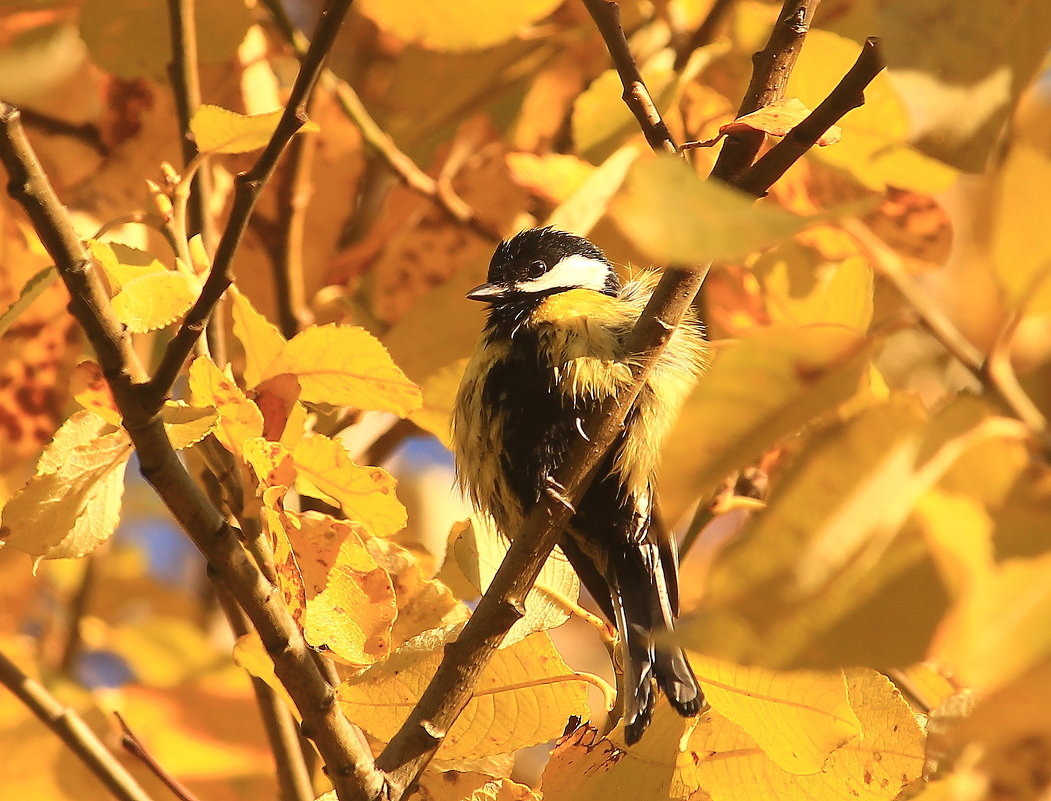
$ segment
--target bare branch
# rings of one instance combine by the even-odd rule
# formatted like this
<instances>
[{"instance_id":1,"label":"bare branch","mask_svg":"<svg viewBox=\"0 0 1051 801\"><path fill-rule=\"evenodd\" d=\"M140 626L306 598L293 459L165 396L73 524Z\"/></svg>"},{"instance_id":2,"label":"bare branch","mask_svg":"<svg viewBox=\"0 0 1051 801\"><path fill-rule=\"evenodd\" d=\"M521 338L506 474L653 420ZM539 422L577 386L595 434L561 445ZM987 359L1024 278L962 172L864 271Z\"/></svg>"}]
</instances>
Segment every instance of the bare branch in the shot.
<instances>
[{"instance_id":1,"label":"bare branch","mask_svg":"<svg viewBox=\"0 0 1051 801\"><path fill-rule=\"evenodd\" d=\"M748 114L782 99L791 73L820 0L785 0L770 38L763 50L754 54L752 79L738 111L738 117ZM750 166L761 148L765 134L758 131L746 131L729 135L724 141L723 146L711 176L727 183Z\"/></svg>"},{"instance_id":2,"label":"bare branch","mask_svg":"<svg viewBox=\"0 0 1051 801\"><path fill-rule=\"evenodd\" d=\"M702 22L676 54L674 69L678 71L684 68L693 52L714 42L734 5L735 0L716 0Z\"/></svg>"},{"instance_id":3,"label":"bare branch","mask_svg":"<svg viewBox=\"0 0 1051 801\"><path fill-rule=\"evenodd\" d=\"M179 781L165 770L138 739L132 731L123 717L117 710L113 712L122 730L122 737L121 744L127 751L138 759L151 772L181 801L198 801L197 797Z\"/></svg>"},{"instance_id":4,"label":"bare branch","mask_svg":"<svg viewBox=\"0 0 1051 801\"><path fill-rule=\"evenodd\" d=\"M868 37L857 60L835 88L818 107L754 164L741 174L735 185L744 191L759 197L813 146L825 132L849 111L864 104L864 90L884 68L878 38Z\"/></svg>"},{"instance_id":5,"label":"bare branch","mask_svg":"<svg viewBox=\"0 0 1051 801\"><path fill-rule=\"evenodd\" d=\"M258 199L287 144L307 120L305 107L322 71L323 63L334 42L352 0L328 0L319 20L313 40L305 55L284 112L270 140L251 169L236 177L234 199L230 217L218 244L209 276L198 299L186 316L180 329L168 344L160 364L147 389L147 405L157 410L163 404L213 310L231 283L230 266Z\"/></svg>"},{"instance_id":6,"label":"bare branch","mask_svg":"<svg viewBox=\"0 0 1051 801\"><path fill-rule=\"evenodd\" d=\"M605 41L614 65L621 79L624 90L622 98L637 120L651 148L656 152L677 153L677 149L669 131L654 103L643 80L638 66L631 53L620 19L619 4L610 0L584 0L585 5Z\"/></svg>"},{"instance_id":7,"label":"bare branch","mask_svg":"<svg viewBox=\"0 0 1051 801\"><path fill-rule=\"evenodd\" d=\"M310 312L307 306L304 282L303 257L305 221L311 190L311 170L317 137L299 137L290 144L284 170L278 185L278 211L280 240L273 259L275 293L279 325L286 339L292 339L302 326L309 324Z\"/></svg>"},{"instance_id":8,"label":"bare branch","mask_svg":"<svg viewBox=\"0 0 1051 801\"><path fill-rule=\"evenodd\" d=\"M494 229L445 183L436 180L419 168L397 145L368 112L357 93L347 82L340 79L329 70L325 70L322 76L326 89L334 92L343 111L360 130L365 142L399 178L408 188L433 201L453 219L483 237L496 241L502 238L501 232ZM298 30L285 12L280 0L262 0L278 28L285 37L298 58L304 59L309 44L302 32Z\"/></svg>"},{"instance_id":9,"label":"bare branch","mask_svg":"<svg viewBox=\"0 0 1051 801\"><path fill-rule=\"evenodd\" d=\"M172 61L168 70L173 89L180 132L180 141L184 168L199 154L189 126L190 120L201 104L201 94L199 73L195 6L197 0L168 0L169 24L171 35ZM212 192L211 173L206 164L192 178L188 207L188 232L190 236L200 234L206 251L211 255L216 239L214 221L210 213L210 200ZM207 326L209 352L220 368L226 364L225 335L221 317L213 314Z\"/></svg>"},{"instance_id":10,"label":"bare branch","mask_svg":"<svg viewBox=\"0 0 1051 801\"><path fill-rule=\"evenodd\" d=\"M95 350L138 455L142 472L174 517L209 561L209 567L223 584L229 587L255 626L281 680L300 711L305 733L316 741L340 800L376 798L383 789L383 778L374 768L371 757L340 709L331 686L320 673L298 627L271 582L267 581L240 545L238 535L190 477L168 439L152 397L144 402L145 373L132 348L128 333L112 313L107 296L90 257L78 237L25 136L17 110L6 104L0 106L0 158L9 174L9 193L26 211L71 295L69 309L84 329Z\"/></svg>"},{"instance_id":11,"label":"bare branch","mask_svg":"<svg viewBox=\"0 0 1051 801\"><path fill-rule=\"evenodd\" d=\"M0 684L4 685L74 752L120 801L152 801L151 797L143 790L136 780L105 747L94 733L76 712L58 701L38 682L28 676L4 654L0 653Z\"/></svg>"}]
</instances>

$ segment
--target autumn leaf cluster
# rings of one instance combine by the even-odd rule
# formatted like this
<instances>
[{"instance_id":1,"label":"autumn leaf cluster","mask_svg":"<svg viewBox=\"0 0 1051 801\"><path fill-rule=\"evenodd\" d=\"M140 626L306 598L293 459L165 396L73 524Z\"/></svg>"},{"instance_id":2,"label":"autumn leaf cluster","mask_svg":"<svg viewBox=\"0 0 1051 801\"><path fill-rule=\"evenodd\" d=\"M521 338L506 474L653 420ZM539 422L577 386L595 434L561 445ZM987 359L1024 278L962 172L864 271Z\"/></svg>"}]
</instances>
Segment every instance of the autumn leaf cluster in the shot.
<instances>
[{"instance_id":1,"label":"autumn leaf cluster","mask_svg":"<svg viewBox=\"0 0 1051 801\"><path fill-rule=\"evenodd\" d=\"M483 319L462 294L481 281L497 238L544 223L591 237L619 265L711 269L697 303L715 354L663 449L659 479L662 521L680 533L682 614L678 633L710 706L685 722L662 705L643 741L628 748L616 723L615 634L592 612L567 561L556 549L419 783L424 797L440 799L841 799L1024 799L1047 795L1051 653L1051 488L1048 199L1051 109L1036 87L1051 41L1051 11L1039 0L824 0L779 101L737 119L757 51L779 22L778 4L756 0L624 0L620 18L649 93L681 152L654 156L624 99L621 79L584 4L559 0L488 3L357 0L294 136L232 257L233 284L156 414L188 483L184 502L216 509L237 535L230 562L267 590L258 609L188 547L143 479L116 372L84 337L93 321L72 317L62 268L13 198L0 200L0 680L0 797L107 798L109 792L68 747L80 736L36 720L9 677L22 670L76 714L149 798L171 791L120 745L116 709L165 771L208 799L312 799L332 791L312 741L318 719L286 672L297 657L255 623L286 619L309 649L297 668L321 677L366 754L379 754L395 736L494 577L508 547L503 535L451 498L448 415ZM105 309L151 374L207 285L242 174L274 139L307 39L318 10L310 3L198 2L196 30L203 101L181 125L167 8L128 0L52 0L0 9L0 98L15 105L109 300ZM760 136L760 159L824 102L874 34L888 65L849 112L759 200L706 177L731 138Z\"/></svg>"}]
</instances>

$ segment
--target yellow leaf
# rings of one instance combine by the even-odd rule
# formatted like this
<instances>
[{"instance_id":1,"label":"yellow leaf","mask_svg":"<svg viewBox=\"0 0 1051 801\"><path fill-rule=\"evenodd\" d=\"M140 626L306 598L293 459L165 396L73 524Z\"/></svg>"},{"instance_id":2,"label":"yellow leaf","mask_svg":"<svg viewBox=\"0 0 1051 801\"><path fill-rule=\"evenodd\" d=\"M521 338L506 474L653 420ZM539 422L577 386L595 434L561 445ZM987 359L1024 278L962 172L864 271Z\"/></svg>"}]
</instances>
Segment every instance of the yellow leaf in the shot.
<instances>
[{"instance_id":1,"label":"yellow leaf","mask_svg":"<svg viewBox=\"0 0 1051 801\"><path fill-rule=\"evenodd\" d=\"M215 105L205 104L200 106L189 123L200 152L231 154L246 153L263 148L270 140L284 112L280 109L260 114L244 115ZM299 133L319 130L316 124L308 122L299 129Z\"/></svg>"},{"instance_id":2,"label":"yellow leaf","mask_svg":"<svg viewBox=\"0 0 1051 801\"><path fill-rule=\"evenodd\" d=\"M391 541L371 538L365 543L369 552L379 565L390 575L395 591L397 606L397 614L392 630L392 644L395 648L426 630L457 624L466 620L470 613L467 607L456 598L447 586L438 580L425 578L416 558L411 552Z\"/></svg>"},{"instance_id":3,"label":"yellow leaf","mask_svg":"<svg viewBox=\"0 0 1051 801\"><path fill-rule=\"evenodd\" d=\"M744 731L714 712L703 717L689 740L689 749L697 757L694 770L699 784L714 801L750 801L759 797L771 801L830 801L834 799L851 798L867 801L889 801L895 798L903 786L920 775L924 758L924 737L912 711L887 679L874 671L856 670L847 673L847 687L851 705L861 725L860 733L844 746L832 752L820 771L807 775L798 775L782 770Z\"/></svg>"},{"instance_id":4,"label":"yellow leaf","mask_svg":"<svg viewBox=\"0 0 1051 801\"><path fill-rule=\"evenodd\" d=\"M965 594L943 625L933 651L933 658L948 669L958 681L981 692L991 692L1002 687L1047 659L1051 653L1051 633L1047 624L1051 609L1051 552L1028 559L1017 558L1005 561L983 575L973 576Z\"/></svg>"},{"instance_id":5,"label":"yellow leaf","mask_svg":"<svg viewBox=\"0 0 1051 801\"><path fill-rule=\"evenodd\" d=\"M161 411L163 423L173 448L180 450L188 447L200 441L215 429L220 415L214 407L199 407L191 406L182 401L167 401Z\"/></svg>"},{"instance_id":6,"label":"yellow leaf","mask_svg":"<svg viewBox=\"0 0 1051 801\"><path fill-rule=\"evenodd\" d=\"M437 754L444 759L472 758L509 752L549 740L561 733L571 715L587 716L586 695L587 684L568 668L545 633L538 633L496 653L481 674L473 697L446 736ZM388 741L397 730L441 662L445 644L456 637L460 627L425 632L393 652L389 658L340 685L337 694L349 718L379 740Z\"/></svg>"},{"instance_id":7,"label":"yellow leaf","mask_svg":"<svg viewBox=\"0 0 1051 801\"><path fill-rule=\"evenodd\" d=\"M598 222L604 217L611 200L623 183L630 167L634 164L640 153L640 146L629 144L620 148L603 161L571 195L552 211L545 224L586 237Z\"/></svg>"},{"instance_id":8,"label":"yellow leaf","mask_svg":"<svg viewBox=\"0 0 1051 801\"><path fill-rule=\"evenodd\" d=\"M396 481L382 468L360 466L354 463L345 449L339 442L320 435L316 435L299 443L292 452L297 472L297 486L302 492L336 502L351 521L364 524L374 536L390 536L404 528L408 515L394 493Z\"/></svg>"},{"instance_id":9,"label":"yellow leaf","mask_svg":"<svg viewBox=\"0 0 1051 801\"><path fill-rule=\"evenodd\" d=\"M512 175L517 183L528 188L536 194L551 202L562 203L578 189L595 170L594 166L570 154L551 153L542 156L527 152L512 152L505 157Z\"/></svg>"},{"instance_id":10,"label":"yellow leaf","mask_svg":"<svg viewBox=\"0 0 1051 801\"><path fill-rule=\"evenodd\" d=\"M996 277L1012 306L1036 313L1047 313L1051 308L1051 234L1038 220L1040 212L1046 205L1046 197L1038 189L1047 181L1051 181L1051 160L1045 148L1038 148L1021 141L1012 147L996 175L994 189L989 193L988 228L981 240L992 262Z\"/></svg>"},{"instance_id":11,"label":"yellow leaf","mask_svg":"<svg viewBox=\"0 0 1051 801\"><path fill-rule=\"evenodd\" d=\"M390 576L374 559L351 524L314 512L301 514L283 509L281 515L284 531L295 553L306 590L305 636L311 646L330 651L345 662L356 667L368 666L388 655L391 645L391 628L397 613L397 604Z\"/></svg>"},{"instance_id":12,"label":"yellow leaf","mask_svg":"<svg viewBox=\"0 0 1051 801\"><path fill-rule=\"evenodd\" d=\"M283 498L287 491L287 485L268 486L262 493L262 511L261 518L265 531L269 536L277 582L285 605L302 630L307 614L307 593L304 579L287 530L293 527L283 509ZM276 444L254 439L245 445L245 458L253 468L259 468L259 451ZM266 478L272 480L277 471L273 471ZM281 463L286 466L290 463L286 457ZM265 487L267 482L261 478Z\"/></svg>"},{"instance_id":13,"label":"yellow leaf","mask_svg":"<svg viewBox=\"0 0 1051 801\"><path fill-rule=\"evenodd\" d=\"M245 352L244 379L246 385L250 388L257 386L262 380L263 372L269 364L275 360L285 346L286 341L278 328L267 320L236 287L231 287L229 291L232 302L233 329Z\"/></svg>"},{"instance_id":14,"label":"yellow leaf","mask_svg":"<svg viewBox=\"0 0 1051 801\"><path fill-rule=\"evenodd\" d=\"M776 258L763 273L763 283L766 290L766 303L772 322L799 325L841 325L863 333L868 329L873 313L873 273L867 262L862 258L854 256L830 264L814 264L810 257L815 252L804 248L790 248L783 258ZM797 260L798 255L804 255L805 263Z\"/></svg>"},{"instance_id":15,"label":"yellow leaf","mask_svg":"<svg viewBox=\"0 0 1051 801\"><path fill-rule=\"evenodd\" d=\"M541 801L540 796L528 787L505 778L495 778L487 773L459 771L439 771L429 767L420 778L419 784L421 795L431 801Z\"/></svg>"},{"instance_id":16,"label":"yellow leaf","mask_svg":"<svg viewBox=\"0 0 1051 801\"><path fill-rule=\"evenodd\" d=\"M195 279L181 271L170 271L149 254L118 243L104 243L93 240L89 243L91 251L116 288L111 301L114 315L133 332L139 333L151 331L169 325L185 313L197 298L200 286Z\"/></svg>"},{"instance_id":17,"label":"yellow leaf","mask_svg":"<svg viewBox=\"0 0 1051 801\"><path fill-rule=\"evenodd\" d=\"M710 707L746 731L780 769L797 774L815 773L821 769L831 752L862 732L860 724L851 708L842 671L821 672L811 671L777 672L755 667L748 667L694 654L689 659Z\"/></svg>"},{"instance_id":18,"label":"yellow leaf","mask_svg":"<svg viewBox=\"0 0 1051 801\"><path fill-rule=\"evenodd\" d=\"M468 360L463 358L444 366L421 382L423 405L409 415L409 419L421 428L437 437L447 448L451 448L451 415L462 376Z\"/></svg>"},{"instance_id":19,"label":"yellow leaf","mask_svg":"<svg viewBox=\"0 0 1051 801\"><path fill-rule=\"evenodd\" d=\"M357 9L381 28L406 42L437 50L457 52L491 47L512 38L530 24L545 17L561 4L561 0L526 0L510 5L494 4L480 0L402 0L394 4L383 0L360 0Z\"/></svg>"},{"instance_id":20,"label":"yellow leaf","mask_svg":"<svg viewBox=\"0 0 1051 801\"><path fill-rule=\"evenodd\" d=\"M196 676L215 664L214 647L202 628L196 623L179 617L153 616L116 626L110 630L108 639L111 650L125 660L139 683L149 687L170 688Z\"/></svg>"},{"instance_id":21,"label":"yellow leaf","mask_svg":"<svg viewBox=\"0 0 1051 801\"><path fill-rule=\"evenodd\" d=\"M684 749L697 719L685 720L677 715L662 700L656 707L653 720L642 739L632 746L625 745L622 738L623 727L619 727L606 737L601 737L595 728L587 724L580 726L557 742L543 775L542 784L544 801L608 801L625 797L624 788L646 789L640 796L649 799L685 799L700 788L694 778L684 771L692 762L693 755Z\"/></svg>"},{"instance_id":22,"label":"yellow leaf","mask_svg":"<svg viewBox=\"0 0 1051 801\"><path fill-rule=\"evenodd\" d=\"M880 36L885 57L896 87L909 99L922 104L919 130L912 135L920 150L970 173L982 171L1022 92L1040 70L1051 42L1051 6L1041 0L1019 0L1011 4L1009 14L1000 0L976 0L963 6L951 0L893 0L877 4L877 29L872 31ZM938 25L927 24L936 18Z\"/></svg>"},{"instance_id":23,"label":"yellow leaf","mask_svg":"<svg viewBox=\"0 0 1051 801\"><path fill-rule=\"evenodd\" d=\"M753 198L715 181L703 181L685 164L673 156L639 159L632 167L625 185L610 204L610 215L626 238L655 264L680 264L700 266L709 261L739 257L777 243L801 230L809 221L765 203L755 204Z\"/></svg>"},{"instance_id":24,"label":"yellow leaf","mask_svg":"<svg viewBox=\"0 0 1051 801\"><path fill-rule=\"evenodd\" d=\"M37 298L53 284L59 276L53 264L41 270L30 278L23 286L17 298L0 317L0 337L17 321L21 315L33 302Z\"/></svg>"},{"instance_id":25,"label":"yellow leaf","mask_svg":"<svg viewBox=\"0 0 1051 801\"><path fill-rule=\"evenodd\" d=\"M74 414L59 430L39 460L36 475L6 503L3 509L0 536L6 545L22 550L35 558L54 559L79 557L89 553L110 537L119 522L124 486L124 471L133 449L129 438L124 430L111 431L111 425L87 411Z\"/></svg>"},{"instance_id":26,"label":"yellow leaf","mask_svg":"<svg viewBox=\"0 0 1051 801\"><path fill-rule=\"evenodd\" d=\"M533 633L557 627L566 622L570 616L564 602L576 603L579 594L580 584L575 572L560 549L556 547L546 562L525 602L526 614L511 627L500 646L505 648ZM472 587L477 597L487 590L508 549L509 543L495 528L486 516L477 515L457 526L460 530L446 557L447 567L452 559Z\"/></svg>"},{"instance_id":27,"label":"yellow leaf","mask_svg":"<svg viewBox=\"0 0 1051 801\"><path fill-rule=\"evenodd\" d=\"M195 359L189 368L189 387L193 405L214 407L218 413L218 424L215 430L216 437L232 453L240 455L245 442L254 437L261 437L263 429L263 417L257 406L247 398L234 381L221 372L209 358L201 356Z\"/></svg>"},{"instance_id":28,"label":"yellow leaf","mask_svg":"<svg viewBox=\"0 0 1051 801\"><path fill-rule=\"evenodd\" d=\"M403 417L421 405L421 390L394 364L385 348L378 340L362 328L342 325L310 326L290 340L274 360L263 370L261 381L283 374L293 374L299 381L302 401L351 406L367 410L393 411Z\"/></svg>"},{"instance_id":29,"label":"yellow leaf","mask_svg":"<svg viewBox=\"0 0 1051 801\"><path fill-rule=\"evenodd\" d=\"M76 366L70 376L70 390L75 400L88 410L94 413L110 424L116 426L120 425L122 417L117 407L108 383L105 378L99 365L93 361L84 361Z\"/></svg>"},{"instance_id":30,"label":"yellow leaf","mask_svg":"<svg viewBox=\"0 0 1051 801\"><path fill-rule=\"evenodd\" d=\"M930 420L913 400L892 398L890 403L865 410L851 420L813 435L781 479L765 510L754 517L745 531L719 554L708 577L705 601L697 616L682 620L679 630L689 647L739 662L774 667L830 667L864 664L880 667L900 667L921 660L949 600L924 537L907 521L920 498L946 474L960 456L983 443L1016 438L1022 434L1013 422L990 415L978 400L962 398Z\"/></svg>"},{"instance_id":31,"label":"yellow leaf","mask_svg":"<svg viewBox=\"0 0 1051 801\"><path fill-rule=\"evenodd\" d=\"M297 719L301 719L299 712L287 691L276 675L273 663L257 633L253 631L236 639L233 650L233 659L236 664L253 676L265 682L284 702Z\"/></svg>"},{"instance_id":32,"label":"yellow leaf","mask_svg":"<svg viewBox=\"0 0 1051 801\"><path fill-rule=\"evenodd\" d=\"M658 485L670 519L678 518L695 499L708 497L728 475L757 459L764 450L848 399L857 389L867 368L870 353L863 338L849 329L832 326L805 326L797 328L771 327L718 349L710 368L687 401L672 432L666 441Z\"/></svg>"}]
</instances>

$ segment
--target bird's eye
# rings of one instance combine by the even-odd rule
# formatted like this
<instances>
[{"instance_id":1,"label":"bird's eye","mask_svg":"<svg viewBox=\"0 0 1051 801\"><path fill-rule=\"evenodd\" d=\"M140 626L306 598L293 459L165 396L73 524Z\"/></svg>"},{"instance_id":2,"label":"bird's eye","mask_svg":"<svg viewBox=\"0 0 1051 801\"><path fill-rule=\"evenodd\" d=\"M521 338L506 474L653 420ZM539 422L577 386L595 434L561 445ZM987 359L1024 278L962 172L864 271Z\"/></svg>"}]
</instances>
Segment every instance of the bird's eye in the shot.
<instances>
[{"instance_id":1,"label":"bird's eye","mask_svg":"<svg viewBox=\"0 0 1051 801\"><path fill-rule=\"evenodd\" d=\"M535 260L529 264L527 271L529 278L538 278L546 272L548 268L546 263L541 260Z\"/></svg>"}]
</instances>

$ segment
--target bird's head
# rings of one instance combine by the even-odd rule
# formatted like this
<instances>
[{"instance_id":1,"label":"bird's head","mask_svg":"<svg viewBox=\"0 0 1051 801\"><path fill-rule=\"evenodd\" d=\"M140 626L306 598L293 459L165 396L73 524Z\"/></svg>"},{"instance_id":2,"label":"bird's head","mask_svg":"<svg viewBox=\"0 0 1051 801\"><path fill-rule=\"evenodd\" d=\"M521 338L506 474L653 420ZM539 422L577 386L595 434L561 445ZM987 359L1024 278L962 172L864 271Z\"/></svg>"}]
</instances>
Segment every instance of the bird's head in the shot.
<instances>
[{"instance_id":1,"label":"bird's head","mask_svg":"<svg viewBox=\"0 0 1051 801\"><path fill-rule=\"evenodd\" d=\"M496 305L542 298L557 293L575 289L589 289L609 295L616 295L620 284L612 265L599 248L585 238L549 227L525 230L499 244L490 262L487 282L474 288L467 294L467 298Z\"/></svg>"}]
</instances>

